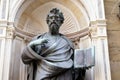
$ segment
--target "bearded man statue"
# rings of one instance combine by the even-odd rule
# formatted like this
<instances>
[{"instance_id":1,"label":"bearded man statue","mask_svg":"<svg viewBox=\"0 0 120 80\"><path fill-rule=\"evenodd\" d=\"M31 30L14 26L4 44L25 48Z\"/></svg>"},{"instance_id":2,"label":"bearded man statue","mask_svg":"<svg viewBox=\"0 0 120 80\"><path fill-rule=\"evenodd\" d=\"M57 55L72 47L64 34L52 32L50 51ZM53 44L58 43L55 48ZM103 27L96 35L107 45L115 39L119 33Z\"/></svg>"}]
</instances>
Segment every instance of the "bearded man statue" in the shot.
<instances>
[{"instance_id":1,"label":"bearded man statue","mask_svg":"<svg viewBox=\"0 0 120 80\"><path fill-rule=\"evenodd\" d=\"M29 65L27 80L75 80L77 79L73 79L72 69L73 65L73 61L72 56L74 52L74 48L72 42L62 34L60 33L59 32L60 27L63 23L64 22L64 18L63 13L58 10L60 9L54 8L53 8L47 16L46 20L48 25L49 31L43 34L41 34L33 38L31 42L26 46L22 53L22 59L23 63Z\"/></svg>"}]
</instances>

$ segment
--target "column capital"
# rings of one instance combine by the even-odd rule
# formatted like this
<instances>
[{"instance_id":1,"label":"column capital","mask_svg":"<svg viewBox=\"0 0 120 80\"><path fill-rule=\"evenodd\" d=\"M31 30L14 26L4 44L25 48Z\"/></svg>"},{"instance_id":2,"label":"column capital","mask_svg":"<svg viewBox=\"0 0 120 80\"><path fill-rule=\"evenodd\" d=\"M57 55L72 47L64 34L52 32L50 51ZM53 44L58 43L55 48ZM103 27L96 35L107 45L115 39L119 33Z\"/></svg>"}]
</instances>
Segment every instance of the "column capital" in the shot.
<instances>
[{"instance_id":1,"label":"column capital","mask_svg":"<svg viewBox=\"0 0 120 80\"><path fill-rule=\"evenodd\" d=\"M15 29L13 26L8 26L6 29L6 38L13 38L14 37L14 33Z\"/></svg>"},{"instance_id":2,"label":"column capital","mask_svg":"<svg viewBox=\"0 0 120 80\"><path fill-rule=\"evenodd\" d=\"M107 37L106 26L106 20L104 19L98 19L100 20L92 21L90 22L91 34L93 37L102 38L100 37L104 38L102 37L106 38Z\"/></svg>"}]
</instances>

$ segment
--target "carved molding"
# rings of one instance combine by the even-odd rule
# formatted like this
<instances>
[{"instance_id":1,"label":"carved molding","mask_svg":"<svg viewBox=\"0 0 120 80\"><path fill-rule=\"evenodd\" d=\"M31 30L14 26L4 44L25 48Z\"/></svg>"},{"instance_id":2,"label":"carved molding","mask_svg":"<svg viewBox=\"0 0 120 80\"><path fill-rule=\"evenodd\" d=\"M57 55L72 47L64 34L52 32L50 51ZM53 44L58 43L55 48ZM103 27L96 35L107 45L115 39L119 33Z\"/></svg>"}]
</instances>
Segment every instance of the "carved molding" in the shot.
<instances>
[{"instance_id":1,"label":"carved molding","mask_svg":"<svg viewBox=\"0 0 120 80\"><path fill-rule=\"evenodd\" d=\"M99 20L101 19L94 21L93 21L90 22L91 27L92 26L101 26L106 27L106 20L104 19Z\"/></svg>"},{"instance_id":2,"label":"carved molding","mask_svg":"<svg viewBox=\"0 0 120 80\"><path fill-rule=\"evenodd\" d=\"M80 38L90 34L89 30L90 31L89 29L91 28L85 28L81 30L73 33L67 34L64 35L66 36L74 42L79 40ZM26 32L20 29L15 27L15 35L13 36L18 36L22 38L27 41L29 41L35 36L37 35L35 34L31 34L33 33Z\"/></svg>"},{"instance_id":3,"label":"carved molding","mask_svg":"<svg viewBox=\"0 0 120 80\"><path fill-rule=\"evenodd\" d=\"M15 31L14 27L8 26L6 29L6 38L13 38L14 34L14 29Z\"/></svg>"},{"instance_id":4,"label":"carved molding","mask_svg":"<svg viewBox=\"0 0 120 80\"><path fill-rule=\"evenodd\" d=\"M6 20L0 20L0 26L5 27L7 26L8 21Z\"/></svg>"}]
</instances>

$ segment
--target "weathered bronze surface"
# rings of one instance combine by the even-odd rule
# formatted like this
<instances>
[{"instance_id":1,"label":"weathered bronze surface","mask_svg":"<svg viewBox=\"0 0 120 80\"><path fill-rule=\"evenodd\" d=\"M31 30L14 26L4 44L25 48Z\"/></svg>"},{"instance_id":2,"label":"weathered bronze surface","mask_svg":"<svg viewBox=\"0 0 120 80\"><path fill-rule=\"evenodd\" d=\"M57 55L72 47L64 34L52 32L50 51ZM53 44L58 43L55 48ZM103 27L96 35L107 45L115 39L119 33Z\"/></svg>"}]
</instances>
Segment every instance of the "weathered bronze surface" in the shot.
<instances>
[{"instance_id":1,"label":"weathered bronze surface","mask_svg":"<svg viewBox=\"0 0 120 80\"><path fill-rule=\"evenodd\" d=\"M59 29L61 25L62 25L64 21L64 17L62 13L62 12L58 11L60 10L55 8L50 11L51 12L47 15L47 19L46 20L49 27L49 31L48 32L41 35L39 35L33 38L33 39L26 47L23 51L22 56L22 62L23 60L24 64L28 64L29 67L28 72L27 80L83 80L85 75L85 70L87 69L77 69L75 70L73 66L73 58L74 48L72 42L62 34L59 33Z\"/></svg>"}]
</instances>

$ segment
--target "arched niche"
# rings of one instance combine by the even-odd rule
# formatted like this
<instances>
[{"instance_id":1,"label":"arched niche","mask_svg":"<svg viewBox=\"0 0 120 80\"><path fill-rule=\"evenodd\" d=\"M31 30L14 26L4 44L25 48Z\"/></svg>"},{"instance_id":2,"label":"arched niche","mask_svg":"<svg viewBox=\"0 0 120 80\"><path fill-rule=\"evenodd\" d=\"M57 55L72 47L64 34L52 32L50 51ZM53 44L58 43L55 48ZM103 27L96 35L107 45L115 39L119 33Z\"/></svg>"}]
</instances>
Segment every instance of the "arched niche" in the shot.
<instances>
[{"instance_id":1,"label":"arched niche","mask_svg":"<svg viewBox=\"0 0 120 80\"><path fill-rule=\"evenodd\" d=\"M38 20L38 22L41 26L37 26L36 23L37 23L36 19L36 13L38 14L40 12L35 10L40 10L42 13L42 9L41 7L46 5L53 4L57 6L58 4L60 8L64 12L68 11L70 17L68 21L74 20L75 24L73 25L76 26L71 28L73 29L68 29L70 30L61 33L66 34L67 34L68 37L73 39L76 40L76 41L75 43L76 43L80 42L78 41L77 40L80 38L78 37L81 32L82 28L89 27L89 23L90 23L92 27L97 26L97 28L94 28L93 36L95 34L93 42L96 46L98 50L99 49L102 51L96 50L97 54L96 55L96 63L97 63L95 67L95 74L92 75L95 76L95 80L104 80L107 78L110 80L109 77L110 77L109 64L109 60L107 48L107 44L106 27L106 21L104 20L100 20L99 21L98 16L99 11L105 12L103 10L99 10L98 6L101 5L101 7L104 7L102 2L103 0L14 0L10 0L10 5L8 17L8 23L6 23L10 26L14 26L11 24L14 23L15 31L15 36L16 36L13 41L12 48L13 50L11 54L10 75L10 79L8 80L26 80L26 69L21 60L21 55L20 53L26 44L26 40L30 40L31 38L32 37L38 33L42 33L48 30L43 25L46 23L41 21L43 20ZM84 37L80 45L83 49L84 48L89 45L88 44L89 41L86 41L86 37ZM26 25L28 24L31 24L35 26L30 29L29 28L31 27ZM42 30L40 32L38 29L38 32L34 33L38 28ZM70 26L65 26L65 30L66 29L70 28ZM63 27L60 28L64 28L65 23L63 26ZM93 80L94 79L88 78L89 79ZM92 72L91 70L90 75ZM69 15L65 16L68 17L68 16ZM105 57L103 56L104 54L105 56ZM99 1L99 3L97 2ZM35 13L33 12L37 12ZM32 21L33 19L33 23ZM43 28L43 32L42 31ZM85 34L87 34L86 32ZM85 45L86 44L88 45ZM6 75L5 76L6 78Z\"/></svg>"},{"instance_id":2,"label":"arched niche","mask_svg":"<svg viewBox=\"0 0 120 80\"><path fill-rule=\"evenodd\" d=\"M65 17L65 21L60 30L62 32L60 33L66 34L73 33L79 31L83 28L88 27L90 22L89 20L89 16L88 15L82 6L82 3L81 6L72 2L73 1L58 1L56 0L52 1L48 1L46 0L44 1L37 0L33 2L26 7L24 7L25 4L27 4L26 2L23 4L23 8L22 5L16 16L15 20L14 24L15 22L15 27L16 27L21 30L27 32L35 34L46 32L47 30L46 17L51 8L56 8L60 9L63 13Z\"/></svg>"},{"instance_id":3,"label":"arched niche","mask_svg":"<svg viewBox=\"0 0 120 80\"><path fill-rule=\"evenodd\" d=\"M48 28L47 27L46 21L46 17L51 8L56 8L60 9L63 13L65 17L65 21L60 30L61 32L62 33L69 36L69 37L74 36L77 34L78 36L75 36L79 39L78 35L79 36L81 29L89 27L90 19L89 15L86 10L84 6L76 0L50 0L25 0L19 8L15 16L14 20L15 30L15 34L17 34L13 41L14 45L13 46L13 53L11 54L16 55L11 57L11 63L10 76L10 80L26 80L26 73L25 68L26 70L25 64L24 66L21 60L21 55L20 53L23 49L26 44L26 42L24 41L31 39L28 37L33 37L35 35L40 34L46 32L47 32ZM87 28L86 31L88 30Z\"/></svg>"}]
</instances>

